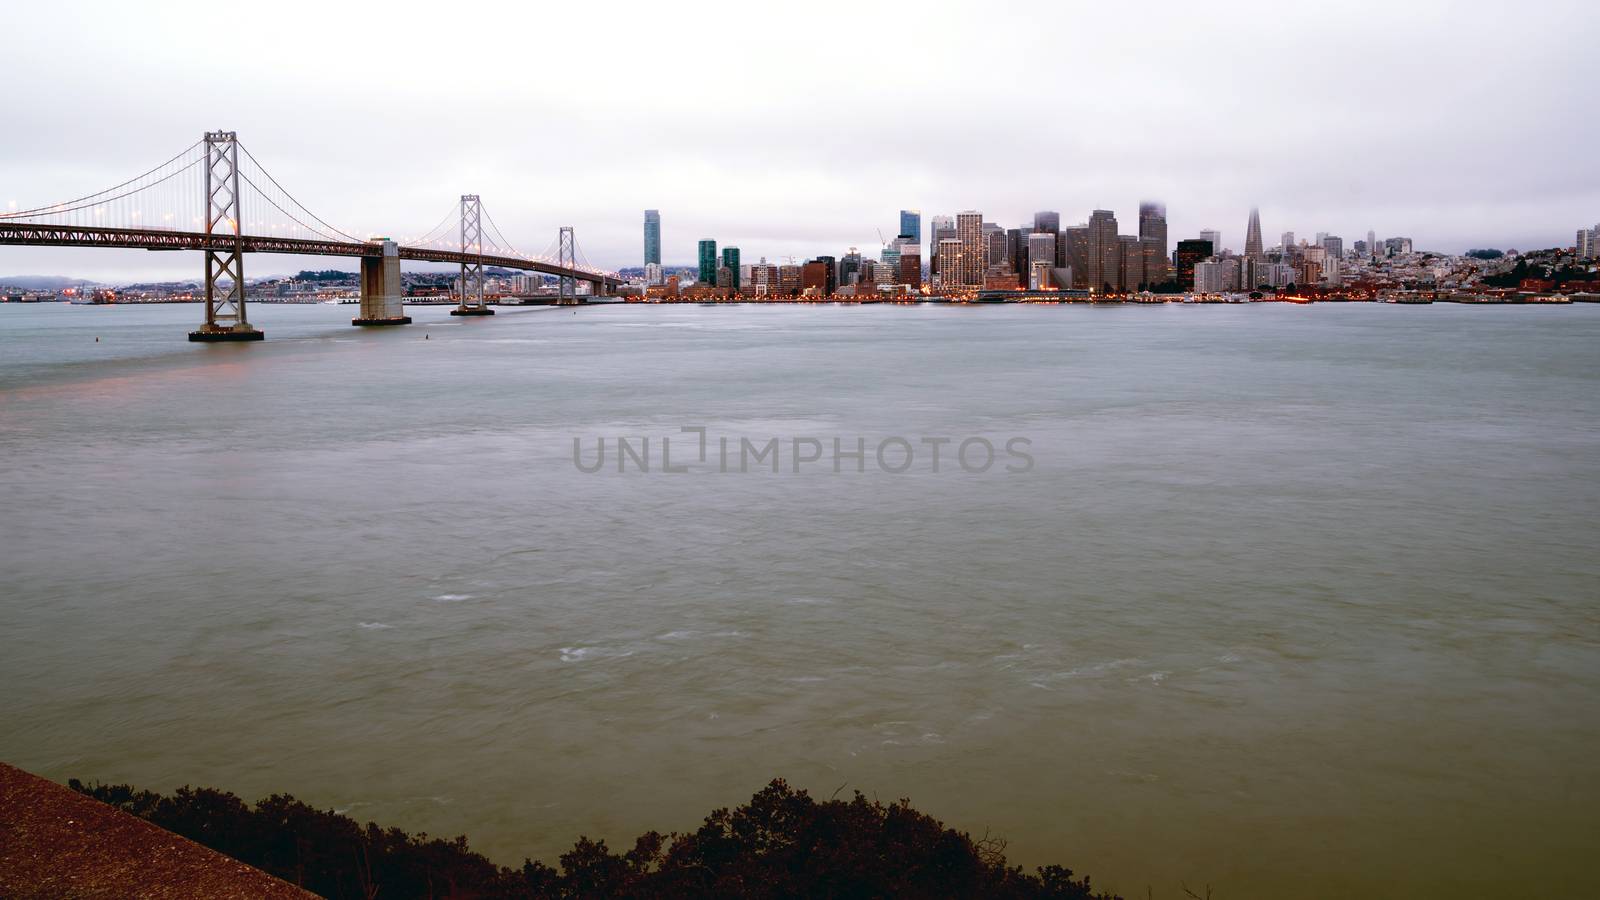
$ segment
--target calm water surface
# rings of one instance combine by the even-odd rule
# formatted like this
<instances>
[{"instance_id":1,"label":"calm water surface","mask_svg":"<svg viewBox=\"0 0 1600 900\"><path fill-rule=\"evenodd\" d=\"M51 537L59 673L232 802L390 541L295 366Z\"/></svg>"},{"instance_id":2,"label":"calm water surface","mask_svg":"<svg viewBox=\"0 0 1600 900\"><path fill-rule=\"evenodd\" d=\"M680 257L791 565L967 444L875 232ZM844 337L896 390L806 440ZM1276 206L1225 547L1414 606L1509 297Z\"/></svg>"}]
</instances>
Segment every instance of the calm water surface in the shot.
<instances>
[{"instance_id":1,"label":"calm water surface","mask_svg":"<svg viewBox=\"0 0 1600 900\"><path fill-rule=\"evenodd\" d=\"M277 791L408 829L465 834L498 861L551 860L581 832L622 844L644 829L686 829L780 775L825 797L842 785L884 798L903 797L960 828L1006 836L1016 862L1062 862L1132 896L1180 897L1179 883L1214 885L1220 896L1595 896L1600 810L1600 307L622 307L510 310L477 322L421 307L410 329L350 328L351 307L253 307L269 341L249 347L187 344L199 307L9 306L0 318L0 758L50 777L218 786L253 798ZM579 473L571 440L671 435L687 424L747 437L1027 436L1037 466L1025 474L912 471L778 474Z\"/></svg>"}]
</instances>

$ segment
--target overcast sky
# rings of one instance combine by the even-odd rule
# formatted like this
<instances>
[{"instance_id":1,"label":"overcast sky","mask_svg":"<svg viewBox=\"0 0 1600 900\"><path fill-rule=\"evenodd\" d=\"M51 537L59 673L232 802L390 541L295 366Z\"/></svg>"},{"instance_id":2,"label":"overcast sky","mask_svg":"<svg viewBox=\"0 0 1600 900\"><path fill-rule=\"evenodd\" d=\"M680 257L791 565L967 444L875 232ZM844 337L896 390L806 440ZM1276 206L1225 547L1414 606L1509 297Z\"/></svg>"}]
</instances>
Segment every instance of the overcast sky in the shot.
<instances>
[{"instance_id":1,"label":"overcast sky","mask_svg":"<svg viewBox=\"0 0 1600 900\"><path fill-rule=\"evenodd\" d=\"M592 264L640 265L642 209L662 210L664 262L691 264L699 238L742 247L744 261L878 248L878 231L893 237L901 207L931 215L973 209L1008 227L1050 208L1072 224L1105 207L1133 234L1141 199L1167 203L1172 241L1215 227L1238 250L1251 204L1258 204L1268 245L1283 232L1414 237L1420 250L1571 245L1576 228L1600 222L1600 3L1559 0L1420 2L1084 2L564 3L90 3L58 1L0 3L0 206L33 207L110 186L167 159L211 129L233 129L280 181L324 219L369 233L424 232L466 192L475 192L519 248L538 253L569 223ZM0 247L0 274L72 274L102 278L198 276L199 255ZM250 276L344 262L253 255L245 264Z\"/></svg>"}]
</instances>

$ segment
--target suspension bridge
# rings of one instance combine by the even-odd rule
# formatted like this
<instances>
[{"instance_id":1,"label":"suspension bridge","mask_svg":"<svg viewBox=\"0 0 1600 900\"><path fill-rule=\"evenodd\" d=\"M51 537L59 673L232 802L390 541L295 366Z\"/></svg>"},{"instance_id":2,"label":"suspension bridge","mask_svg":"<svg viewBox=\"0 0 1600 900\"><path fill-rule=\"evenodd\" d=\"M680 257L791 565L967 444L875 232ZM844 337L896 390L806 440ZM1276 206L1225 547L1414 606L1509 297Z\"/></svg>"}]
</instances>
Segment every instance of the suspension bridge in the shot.
<instances>
[{"instance_id":1,"label":"suspension bridge","mask_svg":"<svg viewBox=\"0 0 1600 900\"><path fill-rule=\"evenodd\" d=\"M589 284L591 295L603 295L622 282L619 276L586 263L570 226L560 227L553 245L537 256L519 252L503 235L477 194L465 194L433 228L409 238L357 237L313 213L280 184L232 132L215 131L155 168L102 191L47 206L0 212L0 244L72 247L132 248L154 251L197 251L204 254L205 322L188 337L195 341L246 341L263 339L263 332L248 322L243 258L248 252L353 257L361 259L361 305L357 325L406 324L400 275L401 260L459 265L454 316L493 315L484 297L485 268L493 267L550 274L559 278L558 303L583 303L577 284Z\"/></svg>"}]
</instances>

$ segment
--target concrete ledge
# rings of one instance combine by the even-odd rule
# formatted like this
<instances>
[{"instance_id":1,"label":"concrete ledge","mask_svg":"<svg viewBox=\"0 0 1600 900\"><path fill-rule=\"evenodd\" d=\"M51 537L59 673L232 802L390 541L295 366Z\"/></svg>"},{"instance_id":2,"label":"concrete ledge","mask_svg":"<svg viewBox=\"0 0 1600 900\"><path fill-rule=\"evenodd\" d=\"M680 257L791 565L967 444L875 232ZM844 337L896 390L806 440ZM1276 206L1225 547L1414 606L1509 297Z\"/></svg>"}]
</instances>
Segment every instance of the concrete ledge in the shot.
<instances>
[{"instance_id":1,"label":"concrete ledge","mask_svg":"<svg viewBox=\"0 0 1600 900\"><path fill-rule=\"evenodd\" d=\"M195 342L220 342L259 341L264 339L264 332L252 328L247 330L198 330L189 333L188 340Z\"/></svg>"},{"instance_id":2,"label":"concrete ledge","mask_svg":"<svg viewBox=\"0 0 1600 900\"><path fill-rule=\"evenodd\" d=\"M57 784L0 763L0 897L39 900L46 898L159 898L165 900L212 898L255 898L313 900L315 895L245 864Z\"/></svg>"},{"instance_id":3,"label":"concrete ledge","mask_svg":"<svg viewBox=\"0 0 1600 900\"><path fill-rule=\"evenodd\" d=\"M372 319L356 318L352 320L352 325L357 326L377 326L400 325L407 325L412 323L411 317L406 316L392 318Z\"/></svg>"},{"instance_id":4,"label":"concrete ledge","mask_svg":"<svg viewBox=\"0 0 1600 900\"><path fill-rule=\"evenodd\" d=\"M458 307L451 310L449 314L453 316L491 316L495 314L495 310L488 308L462 308Z\"/></svg>"}]
</instances>

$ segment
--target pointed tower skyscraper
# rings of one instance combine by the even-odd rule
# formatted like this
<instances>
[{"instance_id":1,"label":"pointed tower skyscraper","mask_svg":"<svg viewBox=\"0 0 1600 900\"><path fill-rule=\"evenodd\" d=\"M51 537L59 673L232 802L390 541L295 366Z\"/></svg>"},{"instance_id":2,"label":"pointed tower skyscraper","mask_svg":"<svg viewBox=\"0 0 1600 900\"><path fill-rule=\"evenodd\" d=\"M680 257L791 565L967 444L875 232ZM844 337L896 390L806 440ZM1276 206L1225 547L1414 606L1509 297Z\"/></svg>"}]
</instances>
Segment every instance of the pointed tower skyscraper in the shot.
<instances>
[{"instance_id":1,"label":"pointed tower skyscraper","mask_svg":"<svg viewBox=\"0 0 1600 900\"><path fill-rule=\"evenodd\" d=\"M1244 253L1247 258L1258 261L1264 259L1261 228L1258 208L1252 207L1249 218L1245 242Z\"/></svg>"}]
</instances>

